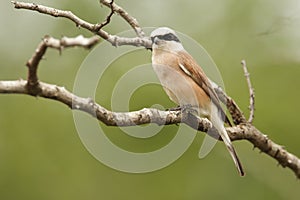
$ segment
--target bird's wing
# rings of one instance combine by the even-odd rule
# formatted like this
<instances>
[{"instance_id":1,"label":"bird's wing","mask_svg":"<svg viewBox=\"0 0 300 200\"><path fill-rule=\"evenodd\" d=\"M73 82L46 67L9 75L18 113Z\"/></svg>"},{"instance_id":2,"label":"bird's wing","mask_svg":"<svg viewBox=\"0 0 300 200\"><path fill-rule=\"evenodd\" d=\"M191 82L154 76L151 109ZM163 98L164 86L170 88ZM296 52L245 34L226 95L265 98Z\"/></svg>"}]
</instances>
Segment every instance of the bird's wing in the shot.
<instances>
[{"instance_id":1,"label":"bird's wing","mask_svg":"<svg viewBox=\"0 0 300 200\"><path fill-rule=\"evenodd\" d=\"M196 62L191 55L186 52L181 52L178 57L179 61L179 67L185 74L193 79L204 91L211 99L214 104L216 105L220 112L221 116L228 125L232 126L227 116L222 108L220 104L220 101L216 93L212 87L207 77L202 69Z\"/></svg>"}]
</instances>

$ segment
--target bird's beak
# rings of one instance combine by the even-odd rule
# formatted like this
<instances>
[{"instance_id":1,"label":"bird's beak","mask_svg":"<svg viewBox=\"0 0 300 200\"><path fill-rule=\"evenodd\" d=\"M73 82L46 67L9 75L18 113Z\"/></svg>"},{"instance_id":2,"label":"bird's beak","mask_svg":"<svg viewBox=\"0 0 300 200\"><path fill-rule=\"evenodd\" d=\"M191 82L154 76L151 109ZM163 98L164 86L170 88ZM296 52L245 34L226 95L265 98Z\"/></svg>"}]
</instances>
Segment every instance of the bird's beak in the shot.
<instances>
[{"instance_id":1,"label":"bird's beak","mask_svg":"<svg viewBox=\"0 0 300 200\"><path fill-rule=\"evenodd\" d=\"M151 37L152 44L153 42L154 44L155 37Z\"/></svg>"},{"instance_id":2,"label":"bird's beak","mask_svg":"<svg viewBox=\"0 0 300 200\"><path fill-rule=\"evenodd\" d=\"M158 44L159 40L159 39L156 35L155 37L151 37L152 45L154 44Z\"/></svg>"}]
</instances>

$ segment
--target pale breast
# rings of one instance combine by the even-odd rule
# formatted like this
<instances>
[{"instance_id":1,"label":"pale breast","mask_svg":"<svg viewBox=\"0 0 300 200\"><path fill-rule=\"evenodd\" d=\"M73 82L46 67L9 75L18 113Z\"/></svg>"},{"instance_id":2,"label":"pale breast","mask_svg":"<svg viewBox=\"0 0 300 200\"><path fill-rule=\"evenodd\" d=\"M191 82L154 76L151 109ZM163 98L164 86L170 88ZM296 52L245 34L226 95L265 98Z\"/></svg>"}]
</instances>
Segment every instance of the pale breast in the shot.
<instances>
[{"instance_id":1,"label":"pale breast","mask_svg":"<svg viewBox=\"0 0 300 200\"><path fill-rule=\"evenodd\" d=\"M195 81L184 73L180 68L178 63L178 57L175 52L169 52L163 51L165 52L154 51L152 58L153 68L157 75L164 89L171 100L177 104L182 106L188 104L199 108L200 113L205 115L209 112L211 104L210 99L207 95Z\"/></svg>"}]
</instances>

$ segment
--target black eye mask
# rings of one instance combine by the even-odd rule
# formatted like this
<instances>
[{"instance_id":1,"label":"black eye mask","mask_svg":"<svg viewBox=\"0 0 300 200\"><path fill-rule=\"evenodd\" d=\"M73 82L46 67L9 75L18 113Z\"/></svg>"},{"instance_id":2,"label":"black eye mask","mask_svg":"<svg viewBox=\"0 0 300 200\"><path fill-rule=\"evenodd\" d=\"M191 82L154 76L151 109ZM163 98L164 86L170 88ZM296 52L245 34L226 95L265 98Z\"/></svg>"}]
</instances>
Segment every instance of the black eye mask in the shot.
<instances>
[{"instance_id":1,"label":"black eye mask","mask_svg":"<svg viewBox=\"0 0 300 200\"><path fill-rule=\"evenodd\" d=\"M180 41L174 34L170 33L167 33L169 34L155 36L155 37L151 37L152 42L154 42L154 40L156 37L160 39L163 40L167 41L171 41L180 42Z\"/></svg>"}]
</instances>

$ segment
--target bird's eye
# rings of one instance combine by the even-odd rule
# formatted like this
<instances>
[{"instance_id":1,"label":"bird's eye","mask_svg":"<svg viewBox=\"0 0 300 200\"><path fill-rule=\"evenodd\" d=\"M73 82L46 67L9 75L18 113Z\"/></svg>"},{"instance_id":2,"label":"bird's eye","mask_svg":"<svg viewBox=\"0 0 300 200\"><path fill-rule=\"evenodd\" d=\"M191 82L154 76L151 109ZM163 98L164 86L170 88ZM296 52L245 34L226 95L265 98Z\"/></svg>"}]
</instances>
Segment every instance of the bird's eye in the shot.
<instances>
[{"instance_id":1,"label":"bird's eye","mask_svg":"<svg viewBox=\"0 0 300 200\"><path fill-rule=\"evenodd\" d=\"M166 40L170 41L173 40L173 35L171 34L167 34L163 36L163 39Z\"/></svg>"},{"instance_id":2,"label":"bird's eye","mask_svg":"<svg viewBox=\"0 0 300 200\"><path fill-rule=\"evenodd\" d=\"M162 39L168 41L173 41L180 42L178 38L173 34L171 33L166 34L158 37L160 38L158 39Z\"/></svg>"}]
</instances>

